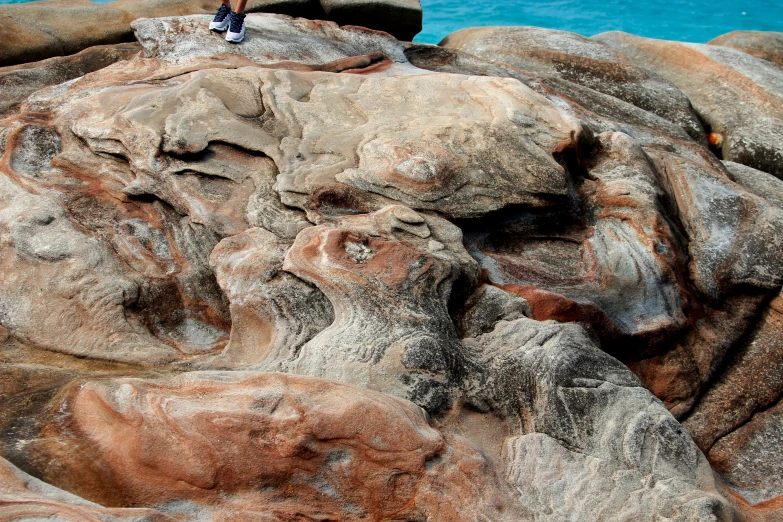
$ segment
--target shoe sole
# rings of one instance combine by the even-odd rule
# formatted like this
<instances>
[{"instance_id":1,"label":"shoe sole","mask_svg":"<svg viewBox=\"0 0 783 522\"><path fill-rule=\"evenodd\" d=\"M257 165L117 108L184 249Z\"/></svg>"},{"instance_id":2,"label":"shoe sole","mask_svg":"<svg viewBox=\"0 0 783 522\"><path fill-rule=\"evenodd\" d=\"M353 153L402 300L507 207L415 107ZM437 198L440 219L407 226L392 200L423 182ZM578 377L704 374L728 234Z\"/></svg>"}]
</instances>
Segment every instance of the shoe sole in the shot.
<instances>
[{"instance_id":1,"label":"shoe sole","mask_svg":"<svg viewBox=\"0 0 783 522\"><path fill-rule=\"evenodd\" d=\"M229 24L227 24L223 27L217 26L212 26L210 23L210 28L209 26L210 31L217 32L221 33L226 31L229 27Z\"/></svg>"},{"instance_id":2,"label":"shoe sole","mask_svg":"<svg viewBox=\"0 0 783 522\"><path fill-rule=\"evenodd\" d=\"M226 40L227 42L232 43L241 43L244 39L245 36L243 35L237 39L231 38L230 40L227 36Z\"/></svg>"}]
</instances>

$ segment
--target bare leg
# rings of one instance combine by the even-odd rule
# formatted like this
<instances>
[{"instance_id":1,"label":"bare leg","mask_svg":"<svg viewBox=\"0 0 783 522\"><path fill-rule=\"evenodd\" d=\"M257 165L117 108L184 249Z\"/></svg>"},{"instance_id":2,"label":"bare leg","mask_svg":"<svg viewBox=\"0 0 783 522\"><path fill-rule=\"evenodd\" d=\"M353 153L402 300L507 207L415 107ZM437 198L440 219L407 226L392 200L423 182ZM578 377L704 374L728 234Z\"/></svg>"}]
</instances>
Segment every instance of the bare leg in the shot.
<instances>
[{"instance_id":1,"label":"bare leg","mask_svg":"<svg viewBox=\"0 0 783 522\"><path fill-rule=\"evenodd\" d=\"M247 0L237 0L237 7L235 12L238 14L243 14L245 9L245 6L247 2ZM226 3L231 1L230 0L223 0L225 4Z\"/></svg>"},{"instance_id":2,"label":"bare leg","mask_svg":"<svg viewBox=\"0 0 783 522\"><path fill-rule=\"evenodd\" d=\"M227 6L227 7L231 8L231 5L230 0L220 0L222 4Z\"/></svg>"}]
</instances>

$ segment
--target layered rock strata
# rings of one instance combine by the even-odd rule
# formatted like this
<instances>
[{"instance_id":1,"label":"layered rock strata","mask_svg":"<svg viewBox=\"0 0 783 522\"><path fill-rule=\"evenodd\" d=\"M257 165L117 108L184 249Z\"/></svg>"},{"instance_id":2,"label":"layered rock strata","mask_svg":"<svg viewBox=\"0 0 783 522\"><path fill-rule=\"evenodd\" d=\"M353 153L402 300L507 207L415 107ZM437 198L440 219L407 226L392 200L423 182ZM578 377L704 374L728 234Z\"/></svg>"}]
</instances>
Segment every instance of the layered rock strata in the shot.
<instances>
[{"instance_id":1,"label":"layered rock strata","mask_svg":"<svg viewBox=\"0 0 783 522\"><path fill-rule=\"evenodd\" d=\"M781 439L781 286L783 282L783 185L768 161L781 149L745 156L730 145L710 149L706 136L740 136L747 122L712 114L665 66L655 72L616 35L599 37L610 46L574 35L532 28L469 29L446 38L443 47L403 43L380 31L276 15L248 15L248 42L235 48L207 30L208 15L133 21L141 51L93 72L25 94L0 118L0 453L0 519L130 520L691 521L777 520L781 515L783 472L775 450ZM741 95L775 100L773 64L746 73L756 79ZM724 66L739 69L760 60L747 55ZM354 2L323 2L335 14Z\"/></svg>"}]
</instances>

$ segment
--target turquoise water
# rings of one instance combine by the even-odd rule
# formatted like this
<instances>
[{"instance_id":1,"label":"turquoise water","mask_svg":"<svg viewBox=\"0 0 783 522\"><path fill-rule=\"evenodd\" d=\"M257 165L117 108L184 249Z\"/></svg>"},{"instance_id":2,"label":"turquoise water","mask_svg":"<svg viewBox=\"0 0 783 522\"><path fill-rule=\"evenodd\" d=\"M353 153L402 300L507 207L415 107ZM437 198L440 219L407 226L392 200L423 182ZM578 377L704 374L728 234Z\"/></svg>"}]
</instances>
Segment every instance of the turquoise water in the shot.
<instances>
[{"instance_id":1,"label":"turquoise water","mask_svg":"<svg viewBox=\"0 0 783 522\"><path fill-rule=\"evenodd\" d=\"M693 42L705 42L721 34L734 30L750 30L783 31L783 0L599 0L595 2L580 0L534 1L530 0L421 0L424 10L424 29L414 40L420 42L437 43L448 34L464 27L494 25L530 25L565 30L589 36L605 31L620 30L643 36ZM32 0L0 0L0 4L24 3ZM105 3L113 0L92 0L98 3Z\"/></svg>"},{"instance_id":2,"label":"turquoise water","mask_svg":"<svg viewBox=\"0 0 783 522\"><path fill-rule=\"evenodd\" d=\"M620 30L642 36L692 42L706 42L719 35L735 30L783 31L783 0L647 0L600 0L596 1L574 0L541 1L525 0L421 0L424 10L424 30L414 39L419 42L436 43L450 33L464 27L494 25L528 25L565 30L588 36L607 31Z\"/></svg>"}]
</instances>

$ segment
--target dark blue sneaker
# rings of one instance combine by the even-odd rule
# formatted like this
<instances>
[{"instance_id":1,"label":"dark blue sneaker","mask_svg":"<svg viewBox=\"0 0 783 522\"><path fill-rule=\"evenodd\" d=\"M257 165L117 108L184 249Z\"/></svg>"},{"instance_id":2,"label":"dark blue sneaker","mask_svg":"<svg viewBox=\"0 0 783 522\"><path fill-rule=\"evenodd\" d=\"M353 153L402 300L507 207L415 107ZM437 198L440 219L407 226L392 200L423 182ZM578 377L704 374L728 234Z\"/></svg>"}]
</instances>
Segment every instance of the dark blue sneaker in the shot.
<instances>
[{"instance_id":1,"label":"dark blue sneaker","mask_svg":"<svg viewBox=\"0 0 783 522\"><path fill-rule=\"evenodd\" d=\"M210 30L221 32L226 30L229 26L230 22L229 14L231 13L231 9L227 6L225 4L221 4L212 22L210 22L209 27Z\"/></svg>"},{"instance_id":2,"label":"dark blue sneaker","mask_svg":"<svg viewBox=\"0 0 783 522\"><path fill-rule=\"evenodd\" d=\"M227 42L238 43L243 41L245 34L245 14L238 14L234 12L229 13L230 26L225 38Z\"/></svg>"}]
</instances>

